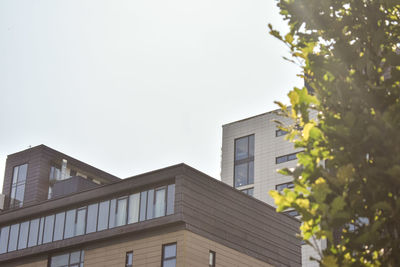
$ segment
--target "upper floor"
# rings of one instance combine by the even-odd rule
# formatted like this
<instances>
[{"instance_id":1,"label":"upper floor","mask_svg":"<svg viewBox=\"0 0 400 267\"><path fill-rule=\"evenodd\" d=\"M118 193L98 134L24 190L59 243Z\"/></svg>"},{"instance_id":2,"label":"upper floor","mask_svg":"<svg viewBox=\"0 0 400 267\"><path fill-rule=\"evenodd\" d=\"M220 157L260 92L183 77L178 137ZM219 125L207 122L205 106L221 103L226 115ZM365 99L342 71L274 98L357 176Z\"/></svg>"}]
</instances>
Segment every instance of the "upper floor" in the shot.
<instances>
[{"instance_id":1,"label":"upper floor","mask_svg":"<svg viewBox=\"0 0 400 267\"><path fill-rule=\"evenodd\" d=\"M2 194L5 196L4 209L20 208L29 205L36 204L49 199L54 198L84 190L112 183L121 180L115 176L91 166L85 163L55 150L44 145L40 145L7 156Z\"/></svg>"},{"instance_id":2,"label":"upper floor","mask_svg":"<svg viewBox=\"0 0 400 267\"><path fill-rule=\"evenodd\" d=\"M222 144L221 171L221 179L222 181L271 205L274 205L274 200L267 194L271 190L280 190L284 185L291 186L290 184L292 177L284 176L278 173L277 170L286 167L294 167L297 163L297 159L296 154L302 150L295 149L293 144L285 139L287 132L277 128L276 120L288 125L292 122L289 119L279 116L276 111L271 111L266 113L227 124L223 125Z\"/></svg>"},{"instance_id":3,"label":"upper floor","mask_svg":"<svg viewBox=\"0 0 400 267\"><path fill-rule=\"evenodd\" d=\"M17 261L34 257L47 257L71 250L83 249L91 246L130 237L135 238L150 233L186 230L274 266L300 266L300 242L296 237L299 225L299 221L286 215L277 213L274 208L243 193L184 164L181 164L124 179L116 179L112 176L108 176L109 180L100 175L96 176L87 170L84 174L109 183L47 199L47 194L42 195L42 200L37 199L26 204L26 193L20 208L6 210L0 213L0 264L12 264ZM19 161L12 165L13 170L17 168L17 178L19 172L24 173L25 169L21 166L28 163L25 190L32 184L28 182L30 164L35 164L36 160L31 154L27 161ZM49 168L47 179L49 179L54 160L38 160L49 163L41 165ZM59 163L65 158L75 168L77 163L62 153ZM42 154L38 153L38 158L44 158ZM67 178L59 182L66 182Z\"/></svg>"}]
</instances>

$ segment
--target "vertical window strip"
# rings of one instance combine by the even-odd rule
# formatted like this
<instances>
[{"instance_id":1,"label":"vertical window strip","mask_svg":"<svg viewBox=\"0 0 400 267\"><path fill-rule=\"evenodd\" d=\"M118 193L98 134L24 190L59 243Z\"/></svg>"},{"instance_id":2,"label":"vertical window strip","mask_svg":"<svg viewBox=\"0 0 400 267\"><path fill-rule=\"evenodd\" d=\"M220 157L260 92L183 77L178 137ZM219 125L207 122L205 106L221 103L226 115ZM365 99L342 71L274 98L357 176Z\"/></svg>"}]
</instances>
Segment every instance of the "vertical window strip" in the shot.
<instances>
[{"instance_id":1,"label":"vertical window strip","mask_svg":"<svg viewBox=\"0 0 400 267\"><path fill-rule=\"evenodd\" d=\"M133 251L128 251L130 252L126 252L126 256L125 267L132 267L133 263Z\"/></svg>"},{"instance_id":2,"label":"vertical window strip","mask_svg":"<svg viewBox=\"0 0 400 267\"><path fill-rule=\"evenodd\" d=\"M216 263L216 252L210 250L209 253L209 267L215 267Z\"/></svg>"},{"instance_id":3,"label":"vertical window strip","mask_svg":"<svg viewBox=\"0 0 400 267\"><path fill-rule=\"evenodd\" d=\"M234 187L240 187L245 185L254 184L254 148L255 138L254 134L238 138L234 140Z\"/></svg>"},{"instance_id":4,"label":"vertical window strip","mask_svg":"<svg viewBox=\"0 0 400 267\"><path fill-rule=\"evenodd\" d=\"M25 184L26 182L28 163L17 166L15 166L13 170L13 174L11 190L10 197L10 203L9 207L12 208L18 207L22 207L24 198L25 188Z\"/></svg>"}]
</instances>

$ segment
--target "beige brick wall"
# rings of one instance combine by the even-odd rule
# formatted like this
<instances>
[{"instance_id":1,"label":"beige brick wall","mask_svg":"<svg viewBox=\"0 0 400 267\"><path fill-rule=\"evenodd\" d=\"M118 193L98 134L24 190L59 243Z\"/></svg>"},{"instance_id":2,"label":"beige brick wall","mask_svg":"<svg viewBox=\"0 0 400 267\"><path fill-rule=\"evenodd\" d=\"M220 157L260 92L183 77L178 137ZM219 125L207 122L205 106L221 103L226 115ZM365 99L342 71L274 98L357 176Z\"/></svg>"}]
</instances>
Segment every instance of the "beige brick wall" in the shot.
<instances>
[{"instance_id":1,"label":"beige brick wall","mask_svg":"<svg viewBox=\"0 0 400 267\"><path fill-rule=\"evenodd\" d=\"M125 262L125 256L127 251L133 251L134 257L133 266L150 267L161 267L162 245L169 243L177 242L177 267L182 267L186 266L195 267L201 267L208 266L209 254L209 250L216 251L216 264L220 267L242 266L263 267L270 267L271 265L260 261L253 258L188 231L180 231L132 241L122 242L117 244L85 250L85 267L120 266L124 266Z\"/></svg>"},{"instance_id":2,"label":"beige brick wall","mask_svg":"<svg viewBox=\"0 0 400 267\"><path fill-rule=\"evenodd\" d=\"M185 266L196 267L201 267L208 266L209 255L209 251L212 250L216 252L216 266L221 267L244 267L248 266L255 267L269 267L273 265L271 265L256 259L232 249L193 233L186 231L185 234L185 259Z\"/></svg>"},{"instance_id":3,"label":"beige brick wall","mask_svg":"<svg viewBox=\"0 0 400 267\"><path fill-rule=\"evenodd\" d=\"M177 267L201 267L208 266L209 255L209 251L212 250L216 252L216 266L221 267L271 267L272 265L263 262L249 256L210 240L185 230L175 232L162 234L156 236L128 241L118 242L107 241L84 248L85 252L84 267L96 267L125 266L125 260L126 252L133 251L133 266L138 267L161 267L162 245L170 243L177 242ZM22 264L15 263L6 266L31 267L47 267L47 259L40 259Z\"/></svg>"},{"instance_id":4,"label":"beige brick wall","mask_svg":"<svg viewBox=\"0 0 400 267\"><path fill-rule=\"evenodd\" d=\"M97 248L90 248L85 249L84 267L100 267L121 266L125 266L125 260L126 252L133 251L133 266L157 267L161 267L162 245L170 243L177 242L177 266L185 266L181 264L184 256L183 250L184 240L184 230L171 233L161 234L156 236L117 243L112 245L105 245L99 244Z\"/></svg>"}]
</instances>

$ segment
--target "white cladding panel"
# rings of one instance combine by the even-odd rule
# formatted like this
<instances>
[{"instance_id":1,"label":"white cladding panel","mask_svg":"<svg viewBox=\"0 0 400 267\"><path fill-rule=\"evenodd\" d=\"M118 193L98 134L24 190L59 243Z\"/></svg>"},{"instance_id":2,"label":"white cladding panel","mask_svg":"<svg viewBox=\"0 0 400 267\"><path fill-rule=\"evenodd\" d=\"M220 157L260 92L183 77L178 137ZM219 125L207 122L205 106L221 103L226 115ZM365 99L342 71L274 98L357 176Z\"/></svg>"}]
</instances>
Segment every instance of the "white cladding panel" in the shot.
<instances>
[{"instance_id":1,"label":"white cladding panel","mask_svg":"<svg viewBox=\"0 0 400 267\"><path fill-rule=\"evenodd\" d=\"M223 126L221 167L221 181L232 186L234 181L234 145L235 139L245 136L254 134L255 138L254 153L254 185L249 185L237 188L239 189L254 188L254 197L269 204L274 206L274 202L267 192L274 190L276 185L292 181L292 177L284 176L278 173L277 170L286 167L290 168L296 166L297 160L290 161L279 164L276 164L276 157L277 157L301 151L300 149L295 149L292 143L284 139L286 135L277 137L276 136L277 125L274 121L278 120L284 123L290 123L289 119L278 116L275 112L270 112L253 117L224 125ZM317 253L309 246L302 246L302 266L307 267L318 266L317 263L309 260L309 256L318 257Z\"/></svg>"}]
</instances>

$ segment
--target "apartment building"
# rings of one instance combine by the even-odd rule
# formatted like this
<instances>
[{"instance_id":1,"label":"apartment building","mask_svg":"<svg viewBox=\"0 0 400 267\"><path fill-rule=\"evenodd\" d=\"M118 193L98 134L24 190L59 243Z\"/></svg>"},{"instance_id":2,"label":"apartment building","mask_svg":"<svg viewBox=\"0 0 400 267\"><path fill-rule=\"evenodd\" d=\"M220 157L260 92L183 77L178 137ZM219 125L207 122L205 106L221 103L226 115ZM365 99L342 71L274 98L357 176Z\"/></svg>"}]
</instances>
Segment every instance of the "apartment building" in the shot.
<instances>
[{"instance_id":1,"label":"apartment building","mask_svg":"<svg viewBox=\"0 0 400 267\"><path fill-rule=\"evenodd\" d=\"M276 127L276 120L283 122L284 124L289 123L288 119L278 116L274 110L266 113L227 124L223 126L222 152L221 165L221 181L249 195L270 205L274 205L274 201L268 193L271 189L280 191L285 188L293 188L292 177L282 175L276 172L278 169L295 167L297 163L297 159L296 154L302 151L294 148L293 144L285 139L286 132L281 130ZM302 267L309 267L318 266L317 262L309 260L310 256L318 258L318 254L309 246L303 244L302 249ZM284 212L291 216L298 217L298 213L292 209Z\"/></svg>"},{"instance_id":2,"label":"apartment building","mask_svg":"<svg viewBox=\"0 0 400 267\"><path fill-rule=\"evenodd\" d=\"M125 179L121 179L43 145L8 155L3 188L4 206L0 214L0 266L48 267L83 266L159 266L167 267L182 266L301 266L301 243L295 236L298 231L299 221L287 215L276 213L273 207L243 193L184 164L176 165Z\"/></svg>"}]
</instances>

